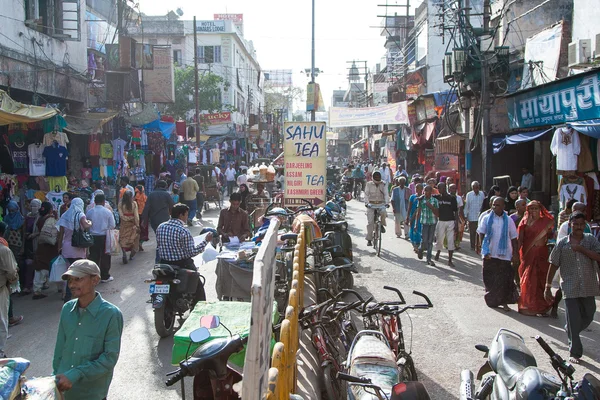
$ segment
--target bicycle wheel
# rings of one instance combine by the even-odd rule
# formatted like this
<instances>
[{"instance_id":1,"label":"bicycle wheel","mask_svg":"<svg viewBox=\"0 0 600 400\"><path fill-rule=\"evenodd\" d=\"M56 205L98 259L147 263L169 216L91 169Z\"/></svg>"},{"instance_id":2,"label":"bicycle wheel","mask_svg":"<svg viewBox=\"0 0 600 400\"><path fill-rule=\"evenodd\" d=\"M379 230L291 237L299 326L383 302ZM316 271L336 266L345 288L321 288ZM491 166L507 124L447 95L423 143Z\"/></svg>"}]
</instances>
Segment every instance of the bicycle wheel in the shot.
<instances>
[{"instance_id":1,"label":"bicycle wheel","mask_svg":"<svg viewBox=\"0 0 600 400\"><path fill-rule=\"evenodd\" d=\"M375 244L376 254L379 258L381 250L382 235L381 230L381 224L379 221L376 225L375 229L376 229L375 233L378 239L377 238L377 243Z\"/></svg>"},{"instance_id":2,"label":"bicycle wheel","mask_svg":"<svg viewBox=\"0 0 600 400\"><path fill-rule=\"evenodd\" d=\"M328 364L323 367L323 371L324 387L326 394L328 400L341 400L346 398L346 393L342 393L344 389L341 381L337 379L337 372L332 364Z\"/></svg>"},{"instance_id":3,"label":"bicycle wheel","mask_svg":"<svg viewBox=\"0 0 600 400\"><path fill-rule=\"evenodd\" d=\"M401 352L397 358L398 362L397 363L399 367L400 371L400 382L413 381L418 381L417 373L415 368L413 359L412 359L411 355L405 352Z\"/></svg>"}]
</instances>

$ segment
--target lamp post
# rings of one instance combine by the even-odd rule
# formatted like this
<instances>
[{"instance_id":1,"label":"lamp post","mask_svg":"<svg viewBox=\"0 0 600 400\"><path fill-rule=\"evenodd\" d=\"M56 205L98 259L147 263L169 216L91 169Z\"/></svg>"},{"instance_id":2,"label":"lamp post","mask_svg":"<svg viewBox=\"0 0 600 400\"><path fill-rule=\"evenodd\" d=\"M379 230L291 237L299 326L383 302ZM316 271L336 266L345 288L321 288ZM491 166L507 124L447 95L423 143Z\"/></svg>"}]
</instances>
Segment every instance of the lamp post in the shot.
<instances>
[{"instance_id":1,"label":"lamp post","mask_svg":"<svg viewBox=\"0 0 600 400\"><path fill-rule=\"evenodd\" d=\"M312 0L312 40L311 73L311 82L314 86L315 82L315 0ZM311 121L315 121L315 108L314 106L311 112Z\"/></svg>"}]
</instances>

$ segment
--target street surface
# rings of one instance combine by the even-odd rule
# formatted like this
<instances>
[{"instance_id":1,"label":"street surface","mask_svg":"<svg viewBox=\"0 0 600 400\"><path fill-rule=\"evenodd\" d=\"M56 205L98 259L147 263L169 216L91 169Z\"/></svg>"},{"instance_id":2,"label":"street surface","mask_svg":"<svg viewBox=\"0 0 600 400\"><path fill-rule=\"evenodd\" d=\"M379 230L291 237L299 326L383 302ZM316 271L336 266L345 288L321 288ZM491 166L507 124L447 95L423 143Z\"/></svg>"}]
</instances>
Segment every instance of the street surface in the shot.
<instances>
[{"instance_id":1,"label":"street surface","mask_svg":"<svg viewBox=\"0 0 600 400\"><path fill-rule=\"evenodd\" d=\"M413 311L409 314L414 324L412 345L414 357L420 380L424 382L432 398L441 400L457 398L461 370L467 368L476 372L484 361L482 354L473 348L478 343L489 345L499 328L508 328L524 336L527 344L536 357L539 366L548 371L552 371L548 358L532 337L539 333L563 357L568 357L567 339L564 330L564 309L559 310L559 320L522 316L515 311L508 313L486 307L484 302L480 259L469 249L468 234L464 238L462 249L455 256L455 270L445 266L447 254L443 252L437 267L431 267L417 259L409 242L394 236L392 219L388 218L388 231L384 236L381 258L375 257L373 248L365 246L366 222L365 209L361 202L351 201L348 208L348 218L354 245L355 261L360 273L355 276L355 288L364 295L372 295L378 300L394 300L396 295L381 288L386 284L401 289L408 303L420 300L410 292L417 290L427 294L434 305L433 309ZM149 299L148 285L142 281L149 277L153 263L155 243L151 232L151 241L145 244L145 252L140 253L127 265L122 265L119 257L114 257L111 272L115 278L113 282L99 285L98 290L104 298L118 306L123 312L125 321L121 354L115 372L108 399L137 399L148 398L181 399L179 388L166 388L164 384L166 373L175 369L170 364L172 338L160 340L154 329L152 307L145 302ZM25 315L24 322L8 331L11 335L6 350L9 355L23 357L32 361L26 376L44 376L52 373L52 360L58 320L62 302L56 290L50 289L48 298L34 301L30 297L14 297L15 314ZM600 318L596 317L591 329L583 334L584 363L577 367L577 379L588 371L600 376ZM213 271L202 271L207 279L206 291L208 300L216 298L215 286L216 276ZM215 226L218 213L211 203L211 210L204 215L204 226ZM410 346L410 321L406 317L403 321L408 346ZM192 380L187 380L187 393L190 399ZM196 235L201 228L193 227L191 232Z\"/></svg>"}]
</instances>

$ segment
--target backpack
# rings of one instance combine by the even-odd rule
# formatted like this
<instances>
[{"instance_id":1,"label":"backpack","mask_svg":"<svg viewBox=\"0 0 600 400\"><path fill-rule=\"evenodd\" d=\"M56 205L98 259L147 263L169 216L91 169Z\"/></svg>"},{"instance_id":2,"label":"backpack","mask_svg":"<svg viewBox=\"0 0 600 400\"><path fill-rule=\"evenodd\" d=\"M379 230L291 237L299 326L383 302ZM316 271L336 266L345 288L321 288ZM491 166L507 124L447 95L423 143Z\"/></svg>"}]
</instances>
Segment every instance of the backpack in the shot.
<instances>
[{"instance_id":1,"label":"backpack","mask_svg":"<svg viewBox=\"0 0 600 400\"><path fill-rule=\"evenodd\" d=\"M57 221L54 217L50 217L45 221L40 233L38 240L38 244L43 244L56 245L58 233L56 226Z\"/></svg>"}]
</instances>

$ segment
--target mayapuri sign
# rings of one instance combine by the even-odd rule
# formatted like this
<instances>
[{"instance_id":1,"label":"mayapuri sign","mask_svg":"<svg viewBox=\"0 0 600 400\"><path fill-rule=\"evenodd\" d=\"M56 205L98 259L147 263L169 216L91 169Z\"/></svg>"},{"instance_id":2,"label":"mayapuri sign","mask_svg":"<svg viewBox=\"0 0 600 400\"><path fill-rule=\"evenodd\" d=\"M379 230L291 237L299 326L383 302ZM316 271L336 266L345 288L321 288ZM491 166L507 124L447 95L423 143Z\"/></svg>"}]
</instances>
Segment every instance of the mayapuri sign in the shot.
<instances>
[{"instance_id":1,"label":"mayapuri sign","mask_svg":"<svg viewBox=\"0 0 600 400\"><path fill-rule=\"evenodd\" d=\"M378 125L391 124L409 124L408 115L407 102L399 102L376 107L362 108L353 108L331 107L329 113L329 126L333 128L344 127Z\"/></svg>"},{"instance_id":2,"label":"mayapuri sign","mask_svg":"<svg viewBox=\"0 0 600 400\"><path fill-rule=\"evenodd\" d=\"M584 73L534 89L525 91L506 98L510 127L514 129L552 125L600 118L600 73L595 71L588 73Z\"/></svg>"},{"instance_id":3,"label":"mayapuri sign","mask_svg":"<svg viewBox=\"0 0 600 400\"><path fill-rule=\"evenodd\" d=\"M326 122L285 122L284 127L284 159L285 187L284 202L286 206L298 206L306 203L302 200L310 200L316 207L326 202Z\"/></svg>"}]
</instances>

